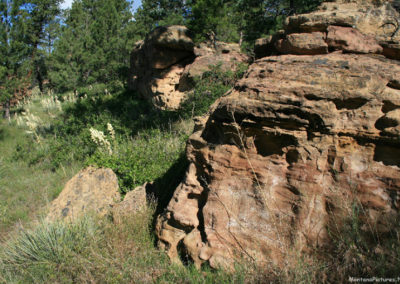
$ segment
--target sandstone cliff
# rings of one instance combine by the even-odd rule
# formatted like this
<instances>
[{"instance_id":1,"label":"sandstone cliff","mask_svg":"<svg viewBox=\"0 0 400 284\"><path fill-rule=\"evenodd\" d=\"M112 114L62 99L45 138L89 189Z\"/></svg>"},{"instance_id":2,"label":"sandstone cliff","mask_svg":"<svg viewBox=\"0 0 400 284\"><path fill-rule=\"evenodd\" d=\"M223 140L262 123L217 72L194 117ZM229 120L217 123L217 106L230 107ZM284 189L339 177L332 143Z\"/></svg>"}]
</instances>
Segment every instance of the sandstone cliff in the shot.
<instances>
[{"instance_id":1,"label":"sandstone cliff","mask_svg":"<svg viewBox=\"0 0 400 284\"><path fill-rule=\"evenodd\" d=\"M278 52L288 54L261 58L251 65L246 75L229 94L218 100L212 107L207 117L199 118L187 146L187 157L190 163L185 178L176 190L165 212L158 217L156 229L160 245L174 261L180 261L179 257L188 256L197 266L207 261L212 267L231 264L235 258L244 257L262 263L274 263L282 265L292 256L290 252L308 252L315 248L329 250L334 236L340 233L347 218L352 218L352 207L361 208L362 230L375 232L379 236L388 232L399 217L400 199L400 62L386 57L398 58L398 48L394 56L386 56L383 40L396 42L397 38L391 38L380 31L379 25L398 13L385 1L338 1L334 3L325 3L314 13L288 18L286 31L270 39L264 46L270 54Z\"/></svg>"}]
</instances>

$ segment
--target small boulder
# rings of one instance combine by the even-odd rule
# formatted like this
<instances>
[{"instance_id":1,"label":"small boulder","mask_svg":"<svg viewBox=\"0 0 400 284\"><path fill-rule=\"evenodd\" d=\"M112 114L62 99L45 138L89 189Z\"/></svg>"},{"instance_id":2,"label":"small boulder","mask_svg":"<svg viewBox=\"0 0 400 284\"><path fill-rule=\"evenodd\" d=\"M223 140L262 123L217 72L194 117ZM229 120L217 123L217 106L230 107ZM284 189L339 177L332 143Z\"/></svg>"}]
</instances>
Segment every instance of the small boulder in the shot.
<instances>
[{"instance_id":1,"label":"small boulder","mask_svg":"<svg viewBox=\"0 0 400 284\"><path fill-rule=\"evenodd\" d=\"M281 39L285 39L286 35L284 30L279 30L276 34L272 35L262 38L257 39L255 42L254 51L256 60L257 59L264 57L273 55L277 55L279 53L275 47L275 43Z\"/></svg>"},{"instance_id":2,"label":"small boulder","mask_svg":"<svg viewBox=\"0 0 400 284\"><path fill-rule=\"evenodd\" d=\"M71 179L68 182L60 194L55 200L51 202L47 219L52 221L60 219L66 219L73 220L81 216L85 213L93 212L97 213L101 216L107 215L110 211L113 205L120 200L120 196L117 176L115 174L111 169L106 169L102 168L98 169L91 167L82 170Z\"/></svg>"},{"instance_id":3,"label":"small boulder","mask_svg":"<svg viewBox=\"0 0 400 284\"><path fill-rule=\"evenodd\" d=\"M272 53L270 51L274 49L274 47L272 43L271 45L272 40L272 36L268 36L264 38L260 38L255 41L254 51L256 59L257 58L261 58L267 56L268 56Z\"/></svg>"},{"instance_id":4,"label":"small boulder","mask_svg":"<svg viewBox=\"0 0 400 284\"><path fill-rule=\"evenodd\" d=\"M112 212L113 219L115 224L119 224L122 223L123 219L137 212L147 208L147 198L146 187L151 184L146 183L144 185L137 187L133 190L127 193L123 201L117 204L113 207Z\"/></svg>"}]
</instances>

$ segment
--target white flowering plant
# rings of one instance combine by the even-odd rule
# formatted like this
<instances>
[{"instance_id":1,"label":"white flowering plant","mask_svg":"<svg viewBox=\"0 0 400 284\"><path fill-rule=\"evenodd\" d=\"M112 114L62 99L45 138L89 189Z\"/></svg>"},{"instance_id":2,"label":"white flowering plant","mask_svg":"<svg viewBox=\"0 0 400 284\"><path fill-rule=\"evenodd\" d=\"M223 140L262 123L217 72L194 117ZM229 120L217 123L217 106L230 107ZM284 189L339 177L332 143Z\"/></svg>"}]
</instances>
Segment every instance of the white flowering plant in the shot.
<instances>
[{"instance_id":1,"label":"white flowering plant","mask_svg":"<svg viewBox=\"0 0 400 284\"><path fill-rule=\"evenodd\" d=\"M113 148L111 144L112 142L114 147L115 145L116 147L115 138L115 131L111 123L107 123L107 135L102 131L96 129L92 127L89 129L90 133L91 140L101 151L105 152L109 155L113 155Z\"/></svg>"}]
</instances>

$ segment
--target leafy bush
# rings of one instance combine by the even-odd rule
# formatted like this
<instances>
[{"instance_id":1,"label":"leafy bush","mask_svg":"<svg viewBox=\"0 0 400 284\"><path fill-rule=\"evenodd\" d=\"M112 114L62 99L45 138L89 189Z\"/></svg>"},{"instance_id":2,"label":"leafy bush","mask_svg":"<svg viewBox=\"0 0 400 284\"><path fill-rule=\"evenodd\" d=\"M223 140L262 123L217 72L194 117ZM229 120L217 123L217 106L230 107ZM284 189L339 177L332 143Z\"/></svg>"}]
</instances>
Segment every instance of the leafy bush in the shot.
<instances>
[{"instance_id":1,"label":"leafy bush","mask_svg":"<svg viewBox=\"0 0 400 284\"><path fill-rule=\"evenodd\" d=\"M120 191L124 193L135 188L135 187L154 180L163 176L179 157L183 152L184 146L188 136L187 133L167 131L162 131L158 129L154 129L146 132L141 132L134 138L117 142L111 155L104 151L98 150L91 156L87 159L86 164L110 168L115 172L119 179Z\"/></svg>"}]
</instances>

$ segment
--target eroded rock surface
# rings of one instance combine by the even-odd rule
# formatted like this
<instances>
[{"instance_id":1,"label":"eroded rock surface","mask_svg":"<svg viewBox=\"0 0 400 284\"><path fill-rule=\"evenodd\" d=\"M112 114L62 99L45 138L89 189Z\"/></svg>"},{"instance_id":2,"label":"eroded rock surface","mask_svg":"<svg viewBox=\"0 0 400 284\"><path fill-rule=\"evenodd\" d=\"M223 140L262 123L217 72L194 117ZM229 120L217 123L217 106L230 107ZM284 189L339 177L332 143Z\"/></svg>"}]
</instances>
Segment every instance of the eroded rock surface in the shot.
<instances>
[{"instance_id":1,"label":"eroded rock surface","mask_svg":"<svg viewBox=\"0 0 400 284\"><path fill-rule=\"evenodd\" d=\"M356 29L348 27L329 26L327 30L327 43L330 48L334 50L341 50L348 53L374 53L378 54L382 53L383 49L377 42L374 38L370 36L366 36L361 33Z\"/></svg>"},{"instance_id":2,"label":"eroded rock surface","mask_svg":"<svg viewBox=\"0 0 400 284\"><path fill-rule=\"evenodd\" d=\"M336 0L323 3L318 10L312 13L292 16L287 18L286 25L286 29L289 33L294 32L314 32L316 31L325 32L330 25L336 26L351 27L355 28L365 35L380 36L386 37L390 31L386 29L394 30L394 27L382 27L390 19L397 16L396 10L392 7L391 2L393 1L375 0Z\"/></svg>"},{"instance_id":3,"label":"eroded rock surface","mask_svg":"<svg viewBox=\"0 0 400 284\"><path fill-rule=\"evenodd\" d=\"M64 188L57 198L51 202L47 219L52 220L60 220L64 219L73 220L80 217L86 213L96 213L103 216L109 213L113 205L119 201L121 197L118 189L119 189L117 177L111 169L98 169L90 167L81 171L68 181Z\"/></svg>"},{"instance_id":4,"label":"eroded rock surface","mask_svg":"<svg viewBox=\"0 0 400 284\"><path fill-rule=\"evenodd\" d=\"M312 33L301 33L299 34L295 33L287 35L285 39L281 39L277 41L275 45L277 49L280 53L287 54L306 54L310 55L317 54L324 54L328 53L328 45L325 41L325 35L320 32L314 32Z\"/></svg>"},{"instance_id":5,"label":"eroded rock surface","mask_svg":"<svg viewBox=\"0 0 400 284\"><path fill-rule=\"evenodd\" d=\"M378 235L387 233L398 219L400 210L400 138L399 134L400 86L400 61L388 59L381 55L352 53L344 54L339 52L315 55L286 55L265 57L252 64L245 76L228 95L221 98L212 106L208 116L199 119L187 145L187 157L190 163L185 178L177 188L165 212L158 217L156 228L159 244L175 262L182 257L189 257L198 266L207 261L212 267L231 265L235 258L245 257L259 262L283 264L290 251L307 252L316 248L330 250L332 238L341 228L346 219L352 218L352 207L362 206L362 230L372 229ZM324 30L331 24L342 23L349 15L339 9L336 21L326 20L326 12L317 12L315 16L305 16L307 20L298 20L298 30L322 32L312 28L311 23L323 23ZM369 1L359 1L359 4L373 5ZM385 6L372 5L386 12Z\"/></svg>"},{"instance_id":6,"label":"eroded rock surface","mask_svg":"<svg viewBox=\"0 0 400 284\"><path fill-rule=\"evenodd\" d=\"M145 40L137 42L131 54L131 64L130 89L138 91L140 95L149 100L157 107L163 109L176 109L184 97L184 93L177 90L180 78L185 66L194 60L194 45L189 30L183 26L172 26L167 28L163 27L156 28L153 32L149 34Z\"/></svg>"},{"instance_id":7,"label":"eroded rock surface","mask_svg":"<svg viewBox=\"0 0 400 284\"><path fill-rule=\"evenodd\" d=\"M205 44L195 47L189 30L183 26L171 26L169 27L160 27L151 32L144 41L139 41L135 46L131 54L131 64L130 89L135 90L142 96L151 101L154 106L161 109L169 109L171 110L179 108L180 104L186 97L186 92L191 90L194 86L194 76L200 76L209 69L210 64L213 66L221 63L221 70L233 70L238 63L248 61L248 57L241 53L239 45L217 42L215 46Z\"/></svg>"},{"instance_id":8,"label":"eroded rock surface","mask_svg":"<svg viewBox=\"0 0 400 284\"><path fill-rule=\"evenodd\" d=\"M399 13L392 5L392 1L366 0L337 0L323 3L317 11L311 13L292 16L287 18L285 25L285 30L279 34L265 38L257 40L255 46L255 53L257 58L279 54L301 54L305 55L318 54L323 54L337 50L347 53L361 53L384 54L387 58L400 59L400 32L396 31L398 26L397 22L400 17Z\"/></svg>"}]
</instances>

